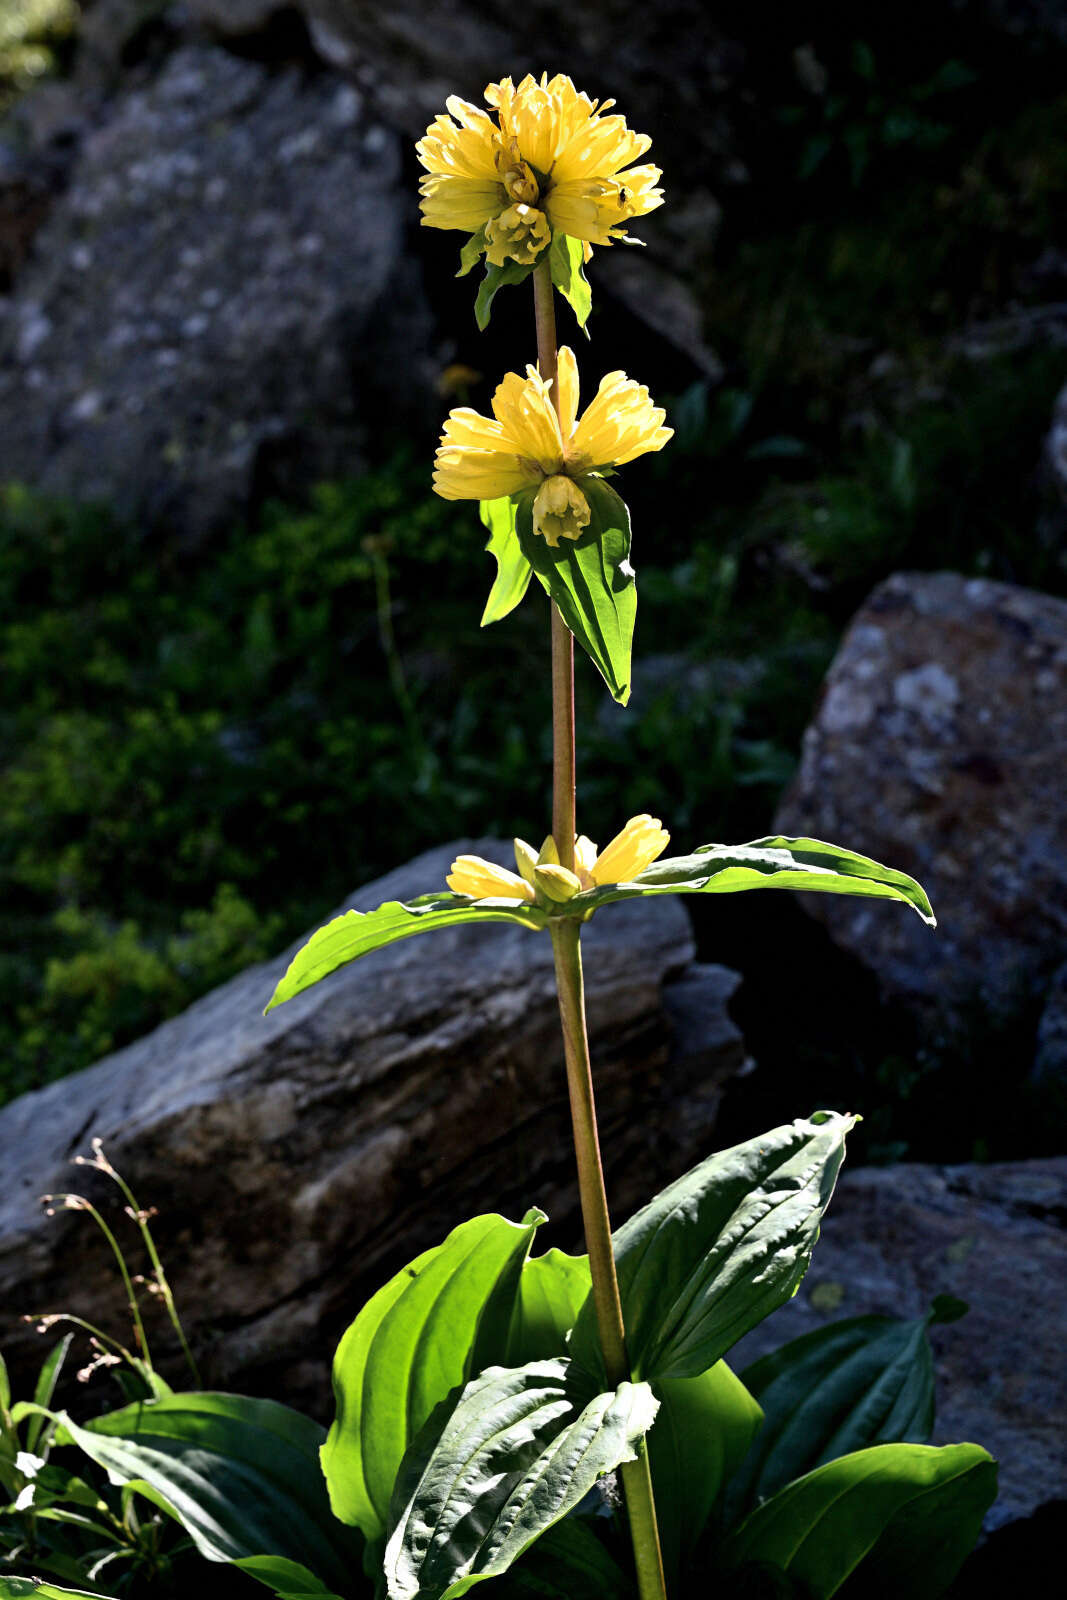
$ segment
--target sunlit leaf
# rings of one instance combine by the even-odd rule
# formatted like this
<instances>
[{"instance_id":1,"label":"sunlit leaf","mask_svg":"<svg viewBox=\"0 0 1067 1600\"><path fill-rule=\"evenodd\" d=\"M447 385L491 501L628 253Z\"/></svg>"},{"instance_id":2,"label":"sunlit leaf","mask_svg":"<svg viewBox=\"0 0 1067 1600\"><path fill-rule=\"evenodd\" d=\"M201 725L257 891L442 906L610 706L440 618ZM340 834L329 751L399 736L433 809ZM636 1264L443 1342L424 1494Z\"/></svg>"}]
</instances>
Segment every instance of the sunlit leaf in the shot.
<instances>
[{"instance_id":1,"label":"sunlit leaf","mask_svg":"<svg viewBox=\"0 0 1067 1600\"><path fill-rule=\"evenodd\" d=\"M505 1356L527 1253L543 1213L534 1211L518 1226L495 1214L474 1218L457 1227L445 1241L408 1265L370 1299L341 1338L332 1367L337 1414L321 1454L333 1512L342 1522L358 1525L371 1540L384 1532L396 1474L409 1444L437 1404L485 1366Z\"/></svg>"},{"instance_id":2,"label":"sunlit leaf","mask_svg":"<svg viewBox=\"0 0 1067 1600\"><path fill-rule=\"evenodd\" d=\"M454 1409L432 1418L413 1445L401 1471L394 1502L395 1524L386 1548L385 1573L390 1600L451 1600L479 1581L501 1574L544 1532L575 1508L602 1475L634 1457L636 1445L654 1420L657 1404L647 1384L624 1383L614 1392L596 1395L576 1382L568 1360L546 1360L515 1369L491 1368L467 1385Z\"/></svg>"},{"instance_id":3,"label":"sunlit leaf","mask_svg":"<svg viewBox=\"0 0 1067 1600\"><path fill-rule=\"evenodd\" d=\"M482 628L505 617L521 602L529 585L532 569L520 546L516 531L516 500L507 496L494 500L481 502L479 508L481 520L491 533L486 548L497 562L497 572L481 620Z\"/></svg>"},{"instance_id":4,"label":"sunlit leaf","mask_svg":"<svg viewBox=\"0 0 1067 1600\"><path fill-rule=\"evenodd\" d=\"M578 540L561 539L555 548L533 530L532 493L519 498L516 524L521 548L541 583L558 608L568 628L592 659L618 703L626 704L630 696L632 642L636 612L636 584L630 560L631 533L628 509L616 492L600 477L588 476L579 484L590 506L591 520Z\"/></svg>"},{"instance_id":5,"label":"sunlit leaf","mask_svg":"<svg viewBox=\"0 0 1067 1600\"><path fill-rule=\"evenodd\" d=\"M414 935L463 924L492 921L518 924L534 930L546 926L546 914L530 903L508 900L484 900L473 903L466 897L445 891L408 902L386 902L370 913L347 911L316 931L296 955L273 993L266 1012L294 997L348 963L371 952Z\"/></svg>"},{"instance_id":6,"label":"sunlit leaf","mask_svg":"<svg viewBox=\"0 0 1067 1600\"><path fill-rule=\"evenodd\" d=\"M654 1380L699 1376L724 1355L735 1342L794 1293L804 1274L843 1159L845 1137L857 1119L832 1112L818 1112L714 1155L669 1186L615 1232L614 1249L633 1375ZM601 1370L593 1302L588 1300L571 1335L571 1353L593 1371Z\"/></svg>"}]
</instances>

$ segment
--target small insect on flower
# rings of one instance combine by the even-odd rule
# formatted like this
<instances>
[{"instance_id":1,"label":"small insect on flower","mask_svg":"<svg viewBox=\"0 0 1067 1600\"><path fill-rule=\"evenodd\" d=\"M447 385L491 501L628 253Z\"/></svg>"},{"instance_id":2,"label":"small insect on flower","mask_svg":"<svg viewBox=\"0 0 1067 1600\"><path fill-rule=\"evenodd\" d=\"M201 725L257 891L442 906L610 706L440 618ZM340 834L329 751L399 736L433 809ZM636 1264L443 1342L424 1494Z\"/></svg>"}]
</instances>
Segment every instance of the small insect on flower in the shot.
<instances>
[{"instance_id":1,"label":"small insect on flower","mask_svg":"<svg viewBox=\"0 0 1067 1600\"><path fill-rule=\"evenodd\" d=\"M664 425L665 411L653 405L647 389L618 370L604 377L592 402L578 420L579 378L574 352L565 345L558 351L559 418L550 397L551 381L544 381L536 367L527 366L525 379L508 372L492 396L493 419L467 407L452 410L446 420L435 459L434 490L445 499L490 500L534 489L533 527L555 547L561 538L578 539L590 520L590 510L580 482L585 474L623 465L645 453L659 451L674 434Z\"/></svg>"},{"instance_id":2,"label":"small insect on flower","mask_svg":"<svg viewBox=\"0 0 1067 1600\"><path fill-rule=\"evenodd\" d=\"M543 74L539 82L530 74L516 86L508 77L484 90L489 112L452 95L446 103L449 115L439 114L415 149L428 175L420 183L423 226L464 231L477 238L490 263L502 267L509 259L525 265L533 262L557 232L585 241L589 247L626 239L625 223L662 205L661 170L652 164L634 165L650 148L651 139L630 130L621 114L607 115L615 101L599 102L578 91L568 76Z\"/></svg>"}]
</instances>

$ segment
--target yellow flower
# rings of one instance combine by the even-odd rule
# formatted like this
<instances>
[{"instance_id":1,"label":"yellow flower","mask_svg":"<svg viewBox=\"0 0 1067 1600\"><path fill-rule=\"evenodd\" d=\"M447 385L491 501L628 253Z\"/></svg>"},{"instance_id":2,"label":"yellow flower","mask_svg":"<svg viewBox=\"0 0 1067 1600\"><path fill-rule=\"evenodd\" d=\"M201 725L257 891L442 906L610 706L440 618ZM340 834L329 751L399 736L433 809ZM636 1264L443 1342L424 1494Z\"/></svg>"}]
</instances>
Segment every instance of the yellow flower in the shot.
<instances>
[{"instance_id":1,"label":"yellow flower","mask_svg":"<svg viewBox=\"0 0 1067 1600\"><path fill-rule=\"evenodd\" d=\"M592 471L622 465L647 452L660 450L674 432L663 425L665 412L651 403L648 390L617 370L602 379L596 396L578 420L579 384L575 354L565 345L558 352L559 418L551 401L550 388L534 366L528 366L526 379L507 373L492 398L493 420L468 407L454 409L447 417L435 461L434 490L445 499L493 499L532 489L538 491L534 504L534 530L556 546L560 537L578 539L590 516L587 500L575 480Z\"/></svg>"},{"instance_id":2,"label":"yellow flower","mask_svg":"<svg viewBox=\"0 0 1067 1600\"><path fill-rule=\"evenodd\" d=\"M584 889L630 881L660 856L669 842L670 835L662 827L660 819L642 814L630 819L617 836L598 854L595 844L585 836L578 837L575 844L575 867Z\"/></svg>"},{"instance_id":3,"label":"yellow flower","mask_svg":"<svg viewBox=\"0 0 1067 1600\"><path fill-rule=\"evenodd\" d=\"M428 175L420 182L422 225L477 233L485 226L488 259L499 266L508 258L525 264L534 259L555 231L601 246L626 238L625 223L663 204L659 167L633 164L650 149L650 138L630 131L621 115L607 115L614 101L598 102L577 91L568 76L543 74L539 82L529 75L516 86L509 77L487 86L484 97L496 116L454 96L446 100L449 115L439 114L415 149Z\"/></svg>"},{"instance_id":4,"label":"yellow flower","mask_svg":"<svg viewBox=\"0 0 1067 1600\"><path fill-rule=\"evenodd\" d=\"M454 892L469 896L476 900L505 898L533 902L535 898L534 890L521 877L507 869L474 855L462 855L455 859L446 881Z\"/></svg>"}]
</instances>

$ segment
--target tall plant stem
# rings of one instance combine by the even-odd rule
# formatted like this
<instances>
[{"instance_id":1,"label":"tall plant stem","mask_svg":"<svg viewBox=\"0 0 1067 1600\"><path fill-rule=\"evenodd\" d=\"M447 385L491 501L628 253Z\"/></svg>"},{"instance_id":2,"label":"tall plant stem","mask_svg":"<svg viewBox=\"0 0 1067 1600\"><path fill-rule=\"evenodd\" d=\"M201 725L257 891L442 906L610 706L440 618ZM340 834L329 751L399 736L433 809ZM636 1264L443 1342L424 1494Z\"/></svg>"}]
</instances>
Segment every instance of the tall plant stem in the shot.
<instances>
[{"instance_id":1,"label":"tall plant stem","mask_svg":"<svg viewBox=\"0 0 1067 1600\"><path fill-rule=\"evenodd\" d=\"M551 929L583 1223L589 1259L594 1304L607 1381L612 1388L631 1378L599 1143L585 1009L579 921L562 918L553 922ZM573 639L553 603L552 612L553 790L553 834L561 865L574 870L575 814L575 735ZM640 1441L637 1459L623 1465L621 1473L641 1600L667 1600L646 1442ZM539 371L545 380L551 379L553 403L559 416L554 294L548 262L544 260L533 273Z\"/></svg>"}]
</instances>

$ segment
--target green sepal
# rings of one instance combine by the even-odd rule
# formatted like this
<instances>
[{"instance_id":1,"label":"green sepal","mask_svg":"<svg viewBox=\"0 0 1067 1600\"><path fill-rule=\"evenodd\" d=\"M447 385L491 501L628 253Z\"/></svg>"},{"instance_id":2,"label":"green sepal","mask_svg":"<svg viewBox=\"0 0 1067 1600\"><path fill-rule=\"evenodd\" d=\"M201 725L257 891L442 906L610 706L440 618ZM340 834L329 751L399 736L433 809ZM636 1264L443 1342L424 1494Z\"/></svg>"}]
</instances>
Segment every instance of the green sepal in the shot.
<instances>
[{"instance_id":1,"label":"green sepal","mask_svg":"<svg viewBox=\"0 0 1067 1600\"><path fill-rule=\"evenodd\" d=\"M566 913L584 918L602 905L639 896L664 893L722 893L761 889L783 889L891 899L910 905L930 928L937 925L928 897L920 884L909 875L825 841L799 837L771 836L738 846L715 844L701 845L689 855L659 860L628 882L585 891L566 904Z\"/></svg>"},{"instance_id":2,"label":"green sepal","mask_svg":"<svg viewBox=\"0 0 1067 1600\"><path fill-rule=\"evenodd\" d=\"M479 625L484 627L505 617L521 602L527 590L532 573L532 568L519 543L516 531L516 502L514 497L507 496L479 503L480 520L491 532L485 549L497 562L497 572Z\"/></svg>"},{"instance_id":3,"label":"green sepal","mask_svg":"<svg viewBox=\"0 0 1067 1600\"><path fill-rule=\"evenodd\" d=\"M553 235L549 257L553 285L572 308L581 329L589 337L587 323L591 308L591 288L584 270L584 246L582 240L558 232Z\"/></svg>"},{"instance_id":4,"label":"green sepal","mask_svg":"<svg viewBox=\"0 0 1067 1600\"><path fill-rule=\"evenodd\" d=\"M575 638L588 653L618 703L625 705L630 695L632 642L637 605L635 577L630 561L631 535L629 512L619 495L599 476L589 475L578 481L591 510L590 522L578 540L562 539L555 548L533 530L533 492L518 497L516 525L521 549Z\"/></svg>"},{"instance_id":5,"label":"green sepal","mask_svg":"<svg viewBox=\"0 0 1067 1600\"><path fill-rule=\"evenodd\" d=\"M414 935L466 923L490 921L513 923L532 929L544 928L548 914L532 903L506 899L486 899L475 902L466 896L444 891L421 896L409 902L390 901L365 914L350 909L316 931L294 957L268 1003L264 1013L289 1000L359 957Z\"/></svg>"},{"instance_id":6,"label":"green sepal","mask_svg":"<svg viewBox=\"0 0 1067 1600\"><path fill-rule=\"evenodd\" d=\"M457 279L467 275L477 263L485 249L486 225L483 225L479 230L470 236L463 246L460 253L460 269L456 275Z\"/></svg>"},{"instance_id":7,"label":"green sepal","mask_svg":"<svg viewBox=\"0 0 1067 1600\"><path fill-rule=\"evenodd\" d=\"M524 264L509 260L502 268L486 261L484 277L479 287L474 308L476 321L480 331L484 332L489 325L492 303L496 294L501 288L522 283L530 276L545 254L543 249L534 262Z\"/></svg>"},{"instance_id":8,"label":"green sepal","mask_svg":"<svg viewBox=\"0 0 1067 1600\"><path fill-rule=\"evenodd\" d=\"M996 1464L986 1451L971 1443L940 1447L904 1443L880 1445L841 1457L792 1482L758 1507L724 1543L719 1556L728 1570L755 1560L770 1562L804 1584L814 1600L829 1600L855 1571L856 1583L845 1592L874 1596L907 1596L909 1600L933 1600L944 1593L973 1545L996 1492Z\"/></svg>"}]
</instances>

